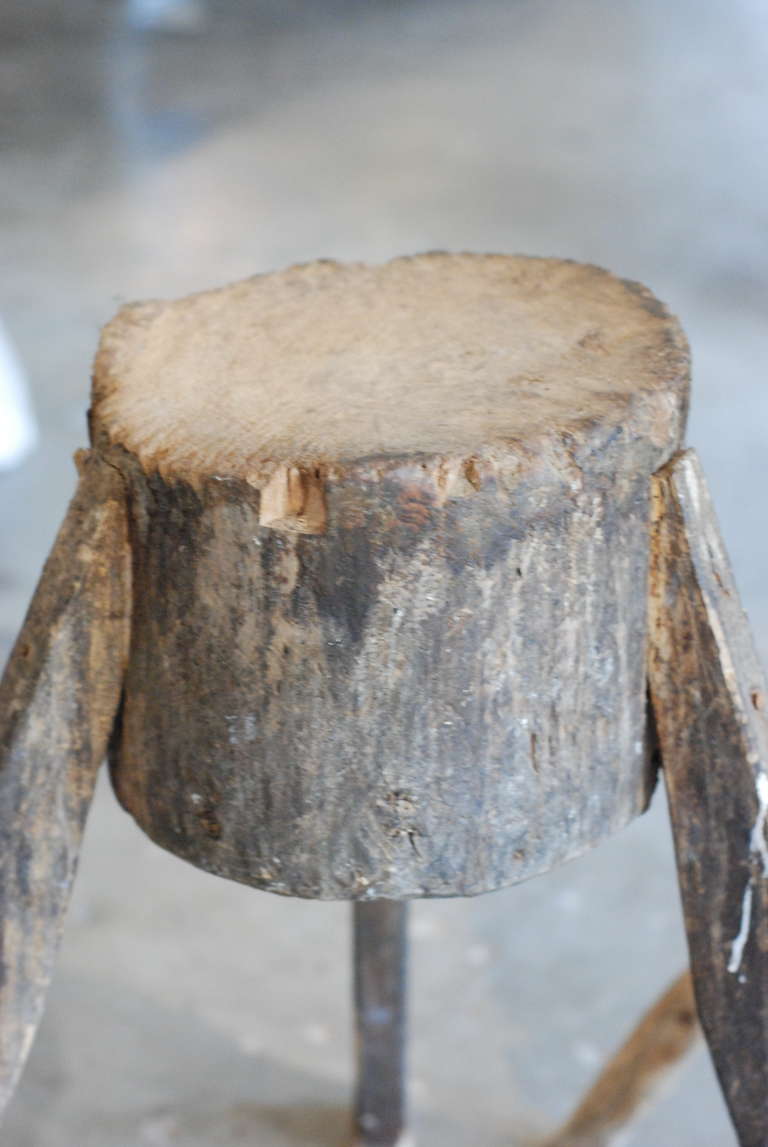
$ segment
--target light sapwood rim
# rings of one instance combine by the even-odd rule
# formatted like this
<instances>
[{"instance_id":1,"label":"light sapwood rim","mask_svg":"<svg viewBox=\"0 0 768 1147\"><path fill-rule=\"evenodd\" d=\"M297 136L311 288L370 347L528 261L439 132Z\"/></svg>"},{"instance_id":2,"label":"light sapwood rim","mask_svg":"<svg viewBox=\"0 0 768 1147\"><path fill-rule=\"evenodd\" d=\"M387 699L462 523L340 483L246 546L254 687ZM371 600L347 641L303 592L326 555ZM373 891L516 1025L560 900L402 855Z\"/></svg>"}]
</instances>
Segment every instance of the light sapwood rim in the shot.
<instances>
[{"instance_id":1,"label":"light sapwood rim","mask_svg":"<svg viewBox=\"0 0 768 1147\"><path fill-rule=\"evenodd\" d=\"M283 509L296 518L319 481L359 466L361 474L397 468L406 459L433 460L444 498L470 492L478 482L472 464L477 457L514 480L520 453L558 454L570 436L580 445L628 426L657 446L656 463L679 444L687 406L688 352L677 321L647 289L595 267L562 260L473 254L433 254L395 259L381 267L320 261L174 301L130 304L104 330L94 369L93 427L136 456L144 470L196 484L207 478L242 478L263 492L266 523L281 519Z\"/></svg>"}]
</instances>

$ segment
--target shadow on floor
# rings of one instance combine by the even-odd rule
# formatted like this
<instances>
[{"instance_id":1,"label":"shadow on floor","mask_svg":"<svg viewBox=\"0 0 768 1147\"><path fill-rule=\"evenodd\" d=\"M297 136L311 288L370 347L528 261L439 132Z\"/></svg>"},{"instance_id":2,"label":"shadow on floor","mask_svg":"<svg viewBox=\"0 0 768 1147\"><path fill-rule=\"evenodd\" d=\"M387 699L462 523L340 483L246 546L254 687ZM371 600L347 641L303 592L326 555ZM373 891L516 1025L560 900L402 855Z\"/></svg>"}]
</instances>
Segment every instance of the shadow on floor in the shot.
<instances>
[{"instance_id":1,"label":"shadow on floor","mask_svg":"<svg viewBox=\"0 0 768 1147\"><path fill-rule=\"evenodd\" d=\"M254 1143L261 1147L342 1147L349 1139L348 1091L343 1083L311 1074L262 1054L247 1054L232 1039L216 1031L191 1006L187 1012L165 1009L159 1001L105 981L62 976L57 980L21 1084L5 1121L3 1143L8 1147L50 1147L63 1141L81 1147L233 1147ZM94 1080L104 1080L103 1048L110 1044L109 1085L94 1093Z\"/></svg>"}]
</instances>

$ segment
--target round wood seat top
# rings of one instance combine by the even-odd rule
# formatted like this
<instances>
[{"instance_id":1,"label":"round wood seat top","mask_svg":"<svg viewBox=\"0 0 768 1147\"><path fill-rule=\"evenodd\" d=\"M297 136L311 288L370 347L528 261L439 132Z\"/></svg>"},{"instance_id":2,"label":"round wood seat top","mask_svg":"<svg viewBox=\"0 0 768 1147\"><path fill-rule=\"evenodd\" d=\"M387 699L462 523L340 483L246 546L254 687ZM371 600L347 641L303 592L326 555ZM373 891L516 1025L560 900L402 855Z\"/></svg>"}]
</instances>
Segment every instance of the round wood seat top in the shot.
<instances>
[{"instance_id":1,"label":"round wood seat top","mask_svg":"<svg viewBox=\"0 0 768 1147\"><path fill-rule=\"evenodd\" d=\"M128 305L106 328L95 366L94 424L139 457L144 468L181 477L208 475L244 478L260 486L278 466L347 466L354 461L421 455L460 457L498 452L543 436L578 435L599 423L603 434L616 425L657 445L656 465L679 442L687 394L687 346L675 320L649 291L592 266L551 259L467 254L429 254L372 266L320 261L177 300Z\"/></svg>"}]
</instances>

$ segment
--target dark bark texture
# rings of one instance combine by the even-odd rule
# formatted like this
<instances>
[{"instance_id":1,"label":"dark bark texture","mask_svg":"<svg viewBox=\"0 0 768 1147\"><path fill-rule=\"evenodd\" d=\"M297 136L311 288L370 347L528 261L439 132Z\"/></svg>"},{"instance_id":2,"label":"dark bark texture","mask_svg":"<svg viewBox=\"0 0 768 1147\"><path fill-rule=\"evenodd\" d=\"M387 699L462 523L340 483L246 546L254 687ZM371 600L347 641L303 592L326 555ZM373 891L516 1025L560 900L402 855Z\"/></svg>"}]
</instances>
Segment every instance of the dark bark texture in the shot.
<instances>
[{"instance_id":1,"label":"dark bark texture","mask_svg":"<svg viewBox=\"0 0 768 1147\"><path fill-rule=\"evenodd\" d=\"M589 848L645 808L653 781L646 748L645 653L649 477L657 452L631 435L607 441L593 428L555 456L522 456L517 480L510 488L477 466L462 497L442 498L434 460L363 464L325 483L327 523L324 534L302 534L259 525L259 493L240 480L202 482L198 488L145 473L125 452L111 452L130 484L135 604L121 728L112 748L113 779L120 799L155 842L209 871L273 891L312 898L398 898L478 894L533 875Z\"/></svg>"},{"instance_id":2,"label":"dark bark texture","mask_svg":"<svg viewBox=\"0 0 768 1147\"><path fill-rule=\"evenodd\" d=\"M32 1041L40 1016L56 953L98 767L103 760L118 705L127 652L130 568L123 482L117 472L95 456L83 454L80 459L81 481L46 565L0 687L0 1111L10 1097Z\"/></svg>"},{"instance_id":3,"label":"dark bark texture","mask_svg":"<svg viewBox=\"0 0 768 1147\"><path fill-rule=\"evenodd\" d=\"M742 1147L764 1147L768 1142L768 845L765 838L768 815L768 693L721 540L703 475L692 451L681 455L654 480L654 541L651 582L650 683L668 793L696 996L701 1021Z\"/></svg>"}]
</instances>

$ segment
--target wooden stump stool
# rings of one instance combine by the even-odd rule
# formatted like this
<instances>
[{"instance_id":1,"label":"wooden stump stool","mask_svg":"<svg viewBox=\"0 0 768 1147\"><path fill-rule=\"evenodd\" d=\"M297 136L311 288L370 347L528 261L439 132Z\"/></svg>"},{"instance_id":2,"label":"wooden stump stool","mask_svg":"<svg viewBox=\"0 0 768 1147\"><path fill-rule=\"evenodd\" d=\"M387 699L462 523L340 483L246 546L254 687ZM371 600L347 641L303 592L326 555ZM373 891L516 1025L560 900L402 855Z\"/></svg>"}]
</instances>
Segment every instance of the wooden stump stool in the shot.
<instances>
[{"instance_id":1,"label":"wooden stump stool","mask_svg":"<svg viewBox=\"0 0 768 1147\"><path fill-rule=\"evenodd\" d=\"M691 455L680 455L688 395L688 352L677 323L648 291L596 268L552 259L430 254L374 267L318 262L173 302L126 306L105 330L95 366L90 451L80 458L81 481L1 686L4 981L0 1022L3 1087L11 1091L39 1017L96 770L107 748L117 797L156 843L210 872L284 895L355 901L356 993L360 1049L356 1123L360 1143L391 1147L403 1133L405 903L411 898L473 895L526 879L590 847L644 811L654 785L656 737L647 710L648 658L658 733L670 784L700 1010L743 1146L766 1145L766 1040L765 821L768 804L762 683ZM739 1045L751 1039L750 1069Z\"/></svg>"}]
</instances>

